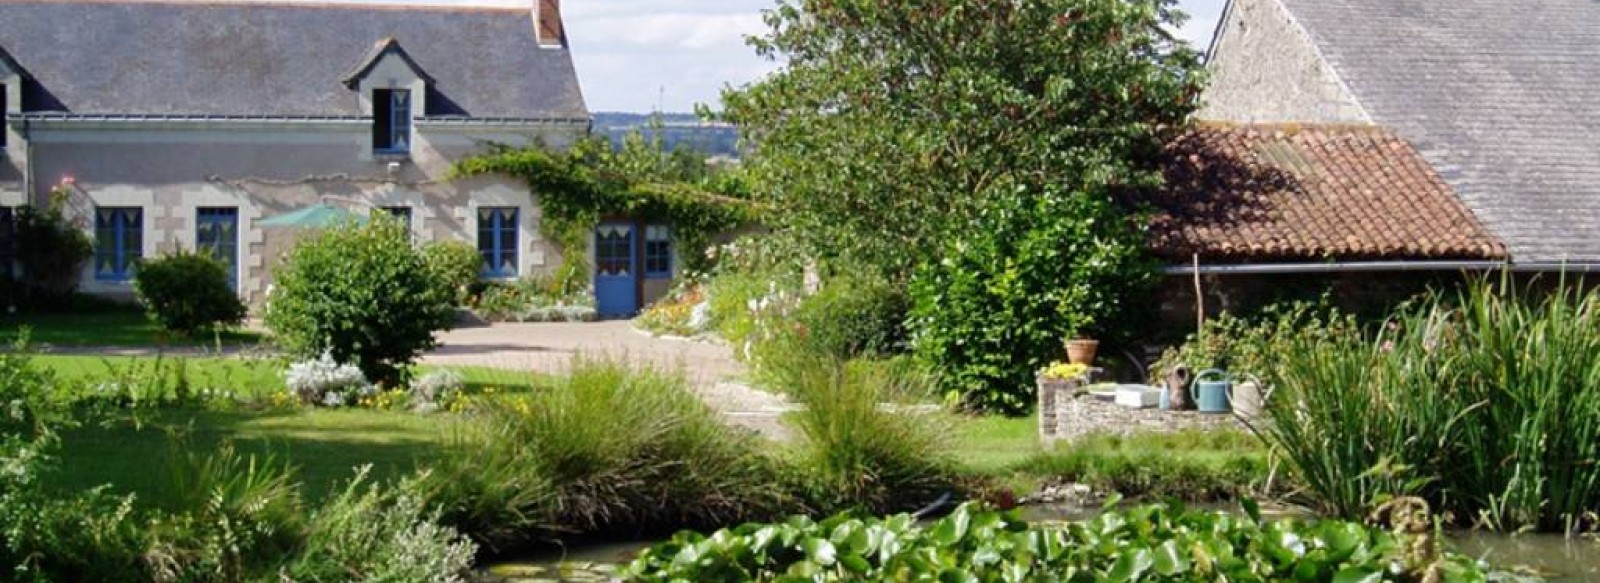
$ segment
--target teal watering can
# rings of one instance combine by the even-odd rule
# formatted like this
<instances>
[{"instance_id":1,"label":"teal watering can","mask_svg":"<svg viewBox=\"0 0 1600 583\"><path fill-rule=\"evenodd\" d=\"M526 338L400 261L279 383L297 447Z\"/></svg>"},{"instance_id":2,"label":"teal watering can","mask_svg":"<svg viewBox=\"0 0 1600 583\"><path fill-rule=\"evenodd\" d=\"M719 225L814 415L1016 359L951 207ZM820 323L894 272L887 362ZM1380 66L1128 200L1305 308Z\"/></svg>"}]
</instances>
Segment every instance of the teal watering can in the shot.
<instances>
[{"instance_id":1,"label":"teal watering can","mask_svg":"<svg viewBox=\"0 0 1600 583\"><path fill-rule=\"evenodd\" d=\"M1225 414L1231 411L1232 390L1233 378L1222 370L1212 369L1201 372L1195 376L1190 389L1190 394L1197 406L1199 412L1209 414ZM1220 376L1220 380L1207 380L1207 376Z\"/></svg>"}]
</instances>

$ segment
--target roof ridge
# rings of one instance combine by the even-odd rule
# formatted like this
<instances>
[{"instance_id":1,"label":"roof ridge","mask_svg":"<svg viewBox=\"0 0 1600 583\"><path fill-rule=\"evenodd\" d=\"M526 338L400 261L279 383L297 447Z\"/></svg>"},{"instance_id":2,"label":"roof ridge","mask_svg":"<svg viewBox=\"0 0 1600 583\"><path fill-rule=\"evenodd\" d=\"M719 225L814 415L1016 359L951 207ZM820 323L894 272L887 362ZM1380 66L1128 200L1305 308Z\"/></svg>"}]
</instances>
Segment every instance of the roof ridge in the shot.
<instances>
[{"instance_id":1,"label":"roof ridge","mask_svg":"<svg viewBox=\"0 0 1600 583\"><path fill-rule=\"evenodd\" d=\"M1210 120L1202 119L1193 121L1195 129L1238 129L1245 130L1278 131L1291 134L1306 131L1333 131L1384 134L1394 134L1393 130L1380 124L1353 122L1242 122L1226 120Z\"/></svg>"}]
</instances>

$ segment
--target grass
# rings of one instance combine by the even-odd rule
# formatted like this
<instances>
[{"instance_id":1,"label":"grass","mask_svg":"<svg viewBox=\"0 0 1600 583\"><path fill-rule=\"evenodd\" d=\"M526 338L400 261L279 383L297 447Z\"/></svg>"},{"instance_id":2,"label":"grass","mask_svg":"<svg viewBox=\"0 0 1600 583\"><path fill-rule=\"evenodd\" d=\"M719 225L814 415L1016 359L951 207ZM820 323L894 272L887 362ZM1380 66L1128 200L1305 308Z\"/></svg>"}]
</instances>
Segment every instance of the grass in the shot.
<instances>
[{"instance_id":1,"label":"grass","mask_svg":"<svg viewBox=\"0 0 1600 583\"><path fill-rule=\"evenodd\" d=\"M0 322L0 339L10 342L25 327L30 328L30 341L35 344L63 347L147 347L164 346L190 348L225 347L246 347L258 345L264 340L264 335L253 330L234 329L223 331L216 335L205 335L193 338L172 336L141 312L133 310L107 310L100 311L48 314L28 314L4 317Z\"/></svg>"},{"instance_id":2,"label":"grass","mask_svg":"<svg viewBox=\"0 0 1600 583\"><path fill-rule=\"evenodd\" d=\"M954 454L964 471L994 479L1015 490L1028 491L1045 482L1074 482L1088 485L1100 491L1112 491L1134 498L1158 499L1172 497L1195 502L1217 501L1257 493L1266 480L1269 468L1265 450L1256 437L1239 431L1189 431L1172 434L1139 433L1129 436L1091 435L1046 449L1039 443L1036 416L1017 418L993 417L966 417L956 421Z\"/></svg>"},{"instance_id":3,"label":"grass","mask_svg":"<svg viewBox=\"0 0 1600 583\"><path fill-rule=\"evenodd\" d=\"M172 376L182 365L191 383L200 388L225 388L245 398L259 398L284 390L283 375L289 364L283 358L97 356L91 355L53 355L45 354L31 357L35 364L51 371L66 383L93 383L139 376L158 366ZM469 392L525 393L550 384L554 380L550 375L485 367L443 367L421 366L416 370L418 375L442 368L448 368L462 374Z\"/></svg>"},{"instance_id":4,"label":"grass","mask_svg":"<svg viewBox=\"0 0 1600 583\"><path fill-rule=\"evenodd\" d=\"M164 410L104 423L94 423L63 431L62 470L52 477L64 491L104 484L162 505L173 503L166 472L172 431L184 432L196 450L212 451L231 439L241 454L273 453L299 467L309 498L318 501L336 481L350 479L355 467L370 463L377 478L396 476L415 470L417 461L429 459L448 451L461 425L459 416L418 414L361 409L341 410L261 409L249 403L261 403L284 391L283 372L287 365L281 359L117 357L40 355L31 357L34 365L54 372L64 387L106 382L148 383L155 370L171 379L182 366L193 389L215 388L233 391L245 404L217 410ZM540 391L555 381L548 375L480 367L450 367L464 376L468 395L522 395ZM420 367L421 374L436 367Z\"/></svg>"},{"instance_id":5,"label":"grass","mask_svg":"<svg viewBox=\"0 0 1600 583\"><path fill-rule=\"evenodd\" d=\"M140 500L173 510L179 500L167 472L172 453L171 431L185 433L190 447L198 451L214 451L230 440L240 455L275 456L298 467L308 501L321 502L338 482L349 481L357 467L370 464L375 478L398 477L415 469L418 464L449 452L452 434L459 429L462 417L350 409L346 410L285 410L258 412L164 411L138 421L127 419L104 424L92 424L61 431L60 471L48 474L47 485L62 494L108 484L114 492L137 494Z\"/></svg>"}]
</instances>

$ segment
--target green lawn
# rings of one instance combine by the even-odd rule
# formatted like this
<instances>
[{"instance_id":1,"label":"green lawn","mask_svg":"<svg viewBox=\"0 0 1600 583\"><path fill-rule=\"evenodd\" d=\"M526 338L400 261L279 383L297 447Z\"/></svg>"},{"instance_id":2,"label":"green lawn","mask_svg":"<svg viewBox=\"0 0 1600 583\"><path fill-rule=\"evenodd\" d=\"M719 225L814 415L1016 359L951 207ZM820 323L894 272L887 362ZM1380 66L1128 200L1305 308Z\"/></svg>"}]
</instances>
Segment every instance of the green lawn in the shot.
<instances>
[{"instance_id":1,"label":"green lawn","mask_svg":"<svg viewBox=\"0 0 1600 583\"><path fill-rule=\"evenodd\" d=\"M48 485L63 493L108 484L115 493L134 493L143 501L164 506L173 504L170 476L172 433L184 433L196 452L212 451L225 440L231 440L240 454L273 455L297 467L304 494L312 501L321 500L337 482L349 479L356 467L371 463L374 476L381 479L404 475L428 460L448 452L462 417L451 415L426 415L368 410L351 409L345 410L288 410L253 412L165 411L139 421L126 420L108 424L89 424L62 432L59 469L46 478Z\"/></svg>"},{"instance_id":2,"label":"green lawn","mask_svg":"<svg viewBox=\"0 0 1600 583\"><path fill-rule=\"evenodd\" d=\"M1034 415L1020 418L994 417L961 417L953 424L955 457L967 468L975 472L986 474L998 473L1035 456L1043 451L1039 441L1037 419Z\"/></svg>"},{"instance_id":3,"label":"green lawn","mask_svg":"<svg viewBox=\"0 0 1600 583\"><path fill-rule=\"evenodd\" d=\"M196 357L142 357L45 354L32 357L35 363L55 372L61 380L69 382L99 382L147 378L157 370L168 379L173 378L182 370L194 388L227 389L244 398L262 398L284 389L284 375L289 362L282 358ZM542 374L482 367L447 367L463 375L469 392L482 392L492 388L497 392L525 392L548 383L551 377ZM424 374L439 367L418 367L418 374Z\"/></svg>"},{"instance_id":4,"label":"green lawn","mask_svg":"<svg viewBox=\"0 0 1600 583\"><path fill-rule=\"evenodd\" d=\"M261 343L263 337L258 331L232 330L215 335L203 335L194 338L174 337L147 318L145 314L132 309L53 314L28 314L0 318L0 338L8 342L14 339L23 327L30 328L30 343L66 347L107 346L122 347L144 347L161 346L184 347L232 347L251 346Z\"/></svg>"},{"instance_id":5,"label":"green lawn","mask_svg":"<svg viewBox=\"0 0 1600 583\"><path fill-rule=\"evenodd\" d=\"M338 482L351 476L355 467L371 463L376 478L396 477L413 471L420 463L447 453L462 417L445 414L424 415L398 411L261 408L248 402L263 402L284 389L283 372L287 365L283 359L114 357L39 355L32 362L50 370L67 383L135 381L146 382L158 371L170 380L183 367L193 389L216 388L232 390L247 402L229 410L165 410L111 422L96 422L63 431L59 470L48 482L62 492L108 484L117 492L136 494L142 499L162 506L171 502L169 470L172 433L185 433L195 451L212 451L225 440L231 440L240 454L273 454L297 467L307 497L318 501ZM488 368L450 367L465 376L468 393L504 395L532 392L552 381L548 375Z\"/></svg>"}]
</instances>

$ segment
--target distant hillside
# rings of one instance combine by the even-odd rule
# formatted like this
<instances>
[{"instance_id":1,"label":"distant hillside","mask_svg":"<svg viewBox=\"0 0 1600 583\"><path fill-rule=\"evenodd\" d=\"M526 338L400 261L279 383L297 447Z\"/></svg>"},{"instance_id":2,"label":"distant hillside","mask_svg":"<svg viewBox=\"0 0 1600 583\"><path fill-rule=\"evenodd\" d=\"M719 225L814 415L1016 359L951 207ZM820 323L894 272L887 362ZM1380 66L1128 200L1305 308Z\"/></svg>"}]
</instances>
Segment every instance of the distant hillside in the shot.
<instances>
[{"instance_id":1,"label":"distant hillside","mask_svg":"<svg viewBox=\"0 0 1600 583\"><path fill-rule=\"evenodd\" d=\"M617 143L626 135L637 130L649 135L656 130L651 127L659 118L661 136L666 146L673 149L683 144L713 156L723 156L738 157L738 133L734 127L721 124L707 124L694 114L678 113L648 114L617 112L595 112L594 116L594 133L607 136Z\"/></svg>"}]
</instances>

